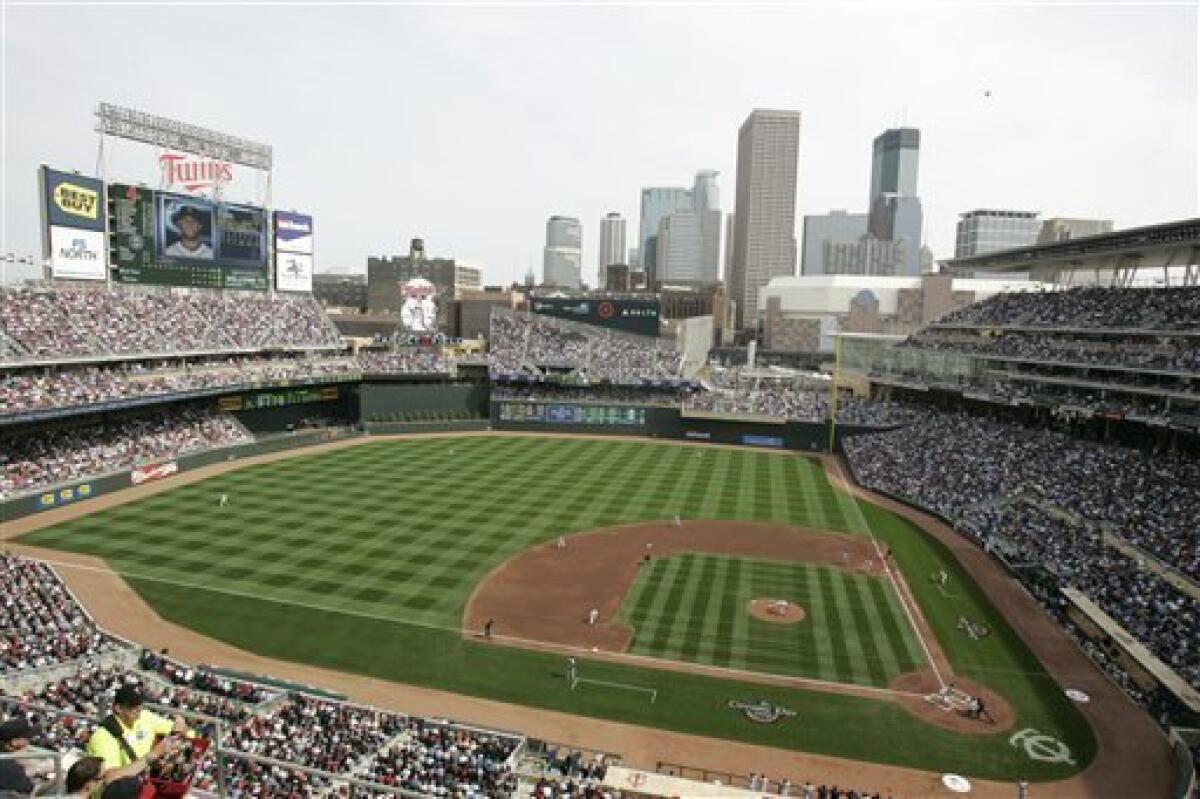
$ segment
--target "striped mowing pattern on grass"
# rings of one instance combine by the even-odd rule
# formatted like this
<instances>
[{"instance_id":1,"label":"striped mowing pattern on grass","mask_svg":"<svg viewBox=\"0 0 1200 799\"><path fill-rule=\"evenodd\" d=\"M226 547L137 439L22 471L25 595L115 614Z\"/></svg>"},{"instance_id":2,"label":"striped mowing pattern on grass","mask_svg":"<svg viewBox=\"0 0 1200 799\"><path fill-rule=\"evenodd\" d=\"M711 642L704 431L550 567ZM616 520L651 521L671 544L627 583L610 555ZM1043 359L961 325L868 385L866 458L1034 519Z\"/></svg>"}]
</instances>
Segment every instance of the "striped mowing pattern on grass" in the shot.
<instances>
[{"instance_id":1,"label":"striped mowing pattern on grass","mask_svg":"<svg viewBox=\"0 0 1200 799\"><path fill-rule=\"evenodd\" d=\"M652 656L778 674L884 687L902 673L918 668L924 661L913 632L890 585L878 578L821 566L692 553L657 560L640 573L622 607L621 618L635 629L630 652ZM755 598L784 599L804 607L809 617L796 624L771 623L750 617L747 606Z\"/></svg>"},{"instance_id":2,"label":"striped mowing pattern on grass","mask_svg":"<svg viewBox=\"0 0 1200 799\"><path fill-rule=\"evenodd\" d=\"M690 448L637 442L531 438L437 438L373 444L245 468L27 535L24 542L102 556L119 572L394 619L457 629L467 596L487 572L521 550L561 535L609 525L674 517L746 519L849 530L849 521L817 461L750 451ZM217 507L218 495L228 494L229 505Z\"/></svg>"}]
</instances>

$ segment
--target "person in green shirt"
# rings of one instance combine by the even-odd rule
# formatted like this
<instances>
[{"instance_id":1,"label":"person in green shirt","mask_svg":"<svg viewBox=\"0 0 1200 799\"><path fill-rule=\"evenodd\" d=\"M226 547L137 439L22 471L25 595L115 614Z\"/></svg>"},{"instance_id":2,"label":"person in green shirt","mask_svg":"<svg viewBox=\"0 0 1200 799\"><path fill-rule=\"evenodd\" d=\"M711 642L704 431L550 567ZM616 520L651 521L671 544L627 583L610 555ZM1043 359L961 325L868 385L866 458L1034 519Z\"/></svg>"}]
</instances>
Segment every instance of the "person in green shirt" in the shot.
<instances>
[{"instance_id":1,"label":"person in green shirt","mask_svg":"<svg viewBox=\"0 0 1200 799\"><path fill-rule=\"evenodd\" d=\"M158 738L188 732L183 718L179 716L169 719L143 708L144 699L140 687L126 683L116 691L112 712L91 735L87 745L88 754L101 759L106 769L120 768L146 756L154 746Z\"/></svg>"}]
</instances>

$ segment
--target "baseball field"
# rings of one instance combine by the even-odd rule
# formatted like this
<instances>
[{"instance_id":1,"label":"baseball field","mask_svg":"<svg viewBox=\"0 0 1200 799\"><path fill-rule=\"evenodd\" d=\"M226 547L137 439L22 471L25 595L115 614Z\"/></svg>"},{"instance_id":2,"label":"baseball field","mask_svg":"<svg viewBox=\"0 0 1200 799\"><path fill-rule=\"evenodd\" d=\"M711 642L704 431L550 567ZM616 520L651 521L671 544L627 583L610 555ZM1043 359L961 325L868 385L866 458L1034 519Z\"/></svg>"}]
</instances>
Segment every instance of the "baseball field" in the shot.
<instances>
[{"instance_id":1,"label":"baseball field","mask_svg":"<svg viewBox=\"0 0 1200 799\"><path fill-rule=\"evenodd\" d=\"M238 469L30 533L20 543L100 556L165 618L262 655L540 708L782 748L1003 780L1064 778L1084 769L1095 755L1096 741L1082 716L945 547L904 519L832 486L820 461L772 452L637 442L520 437L432 438L378 442ZM934 674L988 691L1010 715L1000 724L965 730L943 722L919 699ZM1030 729L1060 742L1070 757L1035 759L1008 739L1015 729ZM729 705L763 700L796 713L776 724L755 724ZM780 621L748 612L751 602L782 600L803 616ZM576 655L581 682L567 679L565 655ZM492 640L480 634L483 618L495 620ZM964 633L964 618L985 635Z\"/></svg>"}]
</instances>

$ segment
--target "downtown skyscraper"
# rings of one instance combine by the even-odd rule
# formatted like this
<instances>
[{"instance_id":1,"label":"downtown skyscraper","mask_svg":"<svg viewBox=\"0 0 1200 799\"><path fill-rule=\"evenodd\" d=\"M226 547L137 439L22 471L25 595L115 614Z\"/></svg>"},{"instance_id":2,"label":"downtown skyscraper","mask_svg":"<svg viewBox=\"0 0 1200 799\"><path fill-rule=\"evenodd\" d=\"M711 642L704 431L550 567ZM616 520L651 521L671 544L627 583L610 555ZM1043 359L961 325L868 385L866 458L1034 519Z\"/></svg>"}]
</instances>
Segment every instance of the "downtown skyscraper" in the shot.
<instances>
[{"instance_id":1,"label":"downtown skyscraper","mask_svg":"<svg viewBox=\"0 0 1200 799\"><path fill-rule=\"evenodd\" d=\"M799 111L755 109L739 129L735 205L734 240L727 278L730 298L736 303L736 324L738 328L754 327L756 323L759 290L774 277L795 274L797 248L795 235L800 117Z\"/></svg>"},{"instance_id":2,"label":"downtown skyscraper","mask_svg":"<svg viewBox=\"0 0 1200 799\"><path fill-rule=\"evenodd\" d=\"M574 289L580 288L582 281L582 228L579 220L574 217L556 215L550 217L547 222L543 266L543 280L545 284Z\"/></svg>"}]
</instances>

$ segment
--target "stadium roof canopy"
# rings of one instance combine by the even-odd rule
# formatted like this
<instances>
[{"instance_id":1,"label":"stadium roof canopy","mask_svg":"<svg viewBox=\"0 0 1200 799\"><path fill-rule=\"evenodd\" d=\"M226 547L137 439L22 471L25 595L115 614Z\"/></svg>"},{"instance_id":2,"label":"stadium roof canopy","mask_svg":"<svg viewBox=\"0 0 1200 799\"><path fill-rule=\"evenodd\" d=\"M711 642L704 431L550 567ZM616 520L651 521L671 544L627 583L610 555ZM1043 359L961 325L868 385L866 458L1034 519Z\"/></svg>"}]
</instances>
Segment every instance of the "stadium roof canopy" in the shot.
<instances>
[{"instance_id":1,"label":"stadium roof canopy","mask_svg":"<svg viewBox=\"0 0 1200 799\"><path fill-rule=\"evenodd\" d=\"M945 260L940 263L944 269L956 274L984 277L1002 274L1023 274L1034 280L1060 285L1083 281L1081 273L1094 273L1093 283L1110 283L1114 285L1132 285L1139 272L1162 270L1164 284L1200 285L1200 217L1049 243Z\"/></svg>"}]
</instances>

